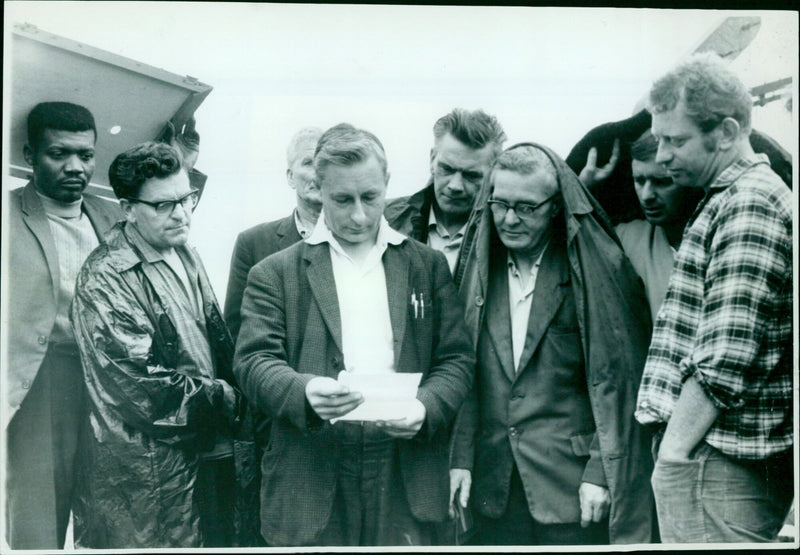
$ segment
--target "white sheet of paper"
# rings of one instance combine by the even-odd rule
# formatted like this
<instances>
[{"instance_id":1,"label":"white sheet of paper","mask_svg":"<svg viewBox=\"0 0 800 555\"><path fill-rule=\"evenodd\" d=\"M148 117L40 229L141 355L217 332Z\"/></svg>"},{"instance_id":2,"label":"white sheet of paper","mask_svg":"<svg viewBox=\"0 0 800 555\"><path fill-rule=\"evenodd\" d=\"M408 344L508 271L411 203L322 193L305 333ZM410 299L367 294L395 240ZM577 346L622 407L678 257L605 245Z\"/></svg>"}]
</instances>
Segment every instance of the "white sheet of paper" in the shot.
<instances>
[{"instance_id":1,"label":"white sheet of paper","mask_svg":"<svg viewBox=\"0 0 800 555\"><path fill-rule=\"evenodd\" d=\"M361 392L364 397L364 402L352 411L339 418L331 419L331 423L341 420L346 421L370 421L402 419L410 413L410 408L415 400L422 373L378 373L374 374L354 373L343 370L338 374L338 381L353 391Z\"/></svg>"}]
</instances>

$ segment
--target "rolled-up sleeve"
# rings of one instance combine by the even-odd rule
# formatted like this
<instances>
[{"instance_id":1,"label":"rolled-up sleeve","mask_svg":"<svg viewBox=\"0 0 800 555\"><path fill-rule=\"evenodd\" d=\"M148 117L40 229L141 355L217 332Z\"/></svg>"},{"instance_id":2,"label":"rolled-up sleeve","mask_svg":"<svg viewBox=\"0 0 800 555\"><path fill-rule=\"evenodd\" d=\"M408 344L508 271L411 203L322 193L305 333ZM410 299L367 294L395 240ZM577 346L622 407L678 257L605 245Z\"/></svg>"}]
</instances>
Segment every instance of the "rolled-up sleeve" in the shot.
<instances>
[{"instance_id":1,"label":"rolled-up sleeve","mask_svg":"<svg viewBox=\"0 0 800 555\"><path fill-rule=\"evenodd\" d=\"M758 372L757 368L775 368L778 359L767 364L754 364L764 345L765 322L779 318L791 318L791 314L775 314L782 309L778 301L784 288L791 283L792 259L791 228L787 229L787 218L767 195L751 193L733 195L718 214L710 241L709 267L705 279L705 290L695 349L679 363L683 380L694 376L710 400L721 410L728 410L743 406L745 392L756 390L766 377Z\"/></svg>"}]
</instances>

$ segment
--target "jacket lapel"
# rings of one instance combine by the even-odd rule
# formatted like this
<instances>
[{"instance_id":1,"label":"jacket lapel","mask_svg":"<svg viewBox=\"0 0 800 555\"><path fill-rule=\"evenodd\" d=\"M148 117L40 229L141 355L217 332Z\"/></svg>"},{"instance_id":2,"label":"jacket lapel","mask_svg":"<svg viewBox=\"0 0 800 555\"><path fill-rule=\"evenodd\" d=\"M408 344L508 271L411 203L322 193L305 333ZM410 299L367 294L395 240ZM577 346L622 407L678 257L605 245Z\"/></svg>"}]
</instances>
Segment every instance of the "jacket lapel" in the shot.
<instances>
[{"instance_id":1,"label":"jacket lapel","mask_svg":"<svg viewBox=\"0 0 800 555\"><path fill-rule=\"evenodd\" d=\"M93 226L96 235L100 243L104 243L104 236L115 223L123 217L117 204L112 200L94 196L84 195L83 200L83 208Z\"/></svg>"},{"instance_id":2,"label":"jacket lapel","mask_svg":"<svg viewBox=\"0 0 800 555\"><path fill-rule=\"evenodd\" d=\"M280 250L287 248L292 245L301 240L302 238L296 228L294 216L294 212L288 217L283 219L279 224L276 231L278 238L278 246Z\"/></svg>"},{"instance_id":3,"label":"jacket lapel","mask_svg":"<svg viewBox=\"0 0 800 555\"><path fill-rule=\"evenodd\" d=\"M562 303L565 292L561 285L568 284L569 279L563 247L560 243L551 242L543 256L534 290L524 350L520 359L520 370L525 368L536 350L551 321Z\"/></svg>"},{"instance_id":4,"label":"jacket lapel","mask_svg":"<svg viewBox=\"0 0 800 555\"><path fill-rule=\"evenodd\" d=\"M508 280L505 248L490 255L491 270L489 276L489 284L486 297L490 300L486 311L485 324L503 370L510 381L514 381L515 371L513 360L511 325L508 288Z\"/></svg>"},{"instance_id":5,"label":"jacket lapel","mask_svg":"<svg viewBox=\"0 0 800 555\"><path fill-rule=\"evenodd\" d=\"M387 296L389 305L390 317L393 332L394 364L396 369L400 369L399 362L406 328L408 311L407 306L410 301L409 280L409 261L403 254L400 247L389 245L383 256L384 270L386 278Z\"/></svg>"},{"instance_id":6,"label":"jacket lapel","mask_svg":"<svg viewBox=\"0 0 800 555\"><path fill-rule=\"evenodd\" d=\"M340 352L343 352L342 343L342 337L341 320L337 294L330 256L329 246L326 242L318 245L305 244L305 250L304 259L308 262L307 275L309 286L324 320L333 339Z\"/></svg>"},{"instance_id":7,"label":"jacket lapel","mask_svg":"<svg viewBox=\"0 0 800 555\"><path fill-rule=\"evenodd\" d=\"M60 275L58 258L54 241L43 205L37 196L32 182L29 182L23 191L21 204L23 215L23 220L41 245L50 273L52 281L54 298L58 303L58 292L60 288Z\"/></svg>"}]
</instances>

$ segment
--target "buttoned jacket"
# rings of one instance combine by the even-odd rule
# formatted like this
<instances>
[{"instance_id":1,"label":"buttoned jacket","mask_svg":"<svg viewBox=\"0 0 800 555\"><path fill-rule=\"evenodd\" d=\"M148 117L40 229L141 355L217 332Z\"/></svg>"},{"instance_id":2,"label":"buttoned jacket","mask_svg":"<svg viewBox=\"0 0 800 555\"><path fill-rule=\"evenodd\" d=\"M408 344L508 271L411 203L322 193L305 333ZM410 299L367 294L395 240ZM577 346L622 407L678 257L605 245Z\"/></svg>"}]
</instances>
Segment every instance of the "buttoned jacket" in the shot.
<instances>
[{"instance_id":1,"label":"buttoned jacket","mask_svg":"<svg viewBox=\"0 0 800 555\"><path fill-rule=\"evenodd\" d=\"M554 221L565 239L568 286L573 299L584 360L585 376L603 471L611 497L609 532L612 543L650 542L653 500L649 484L652 461L647 433L632 417L649 341L651 327L649 310L641 281L624 255L616 235L594 199L588 194L578 178L554 152L544 146L532 144L546 153L556 168L563 206L563 219ZM471 336L476 343L487 319L486 300L489 289L489 272L493 225L487 202L492 192L486 184L481 190L467 228L455 279L465 306L465 316ZM472 468L481 444L476 443L479 419L484 422L491 418L478 403L465 403L465 410L459 414L454 440L453 468ZM539 341L538 345L556 350L557 344ZM554 298L561 295L560 286L551 294ZM548 319L544 318L535 325L545 326ZM476 476L472 483L478 483L482 478ZM533 357L546 355L534 352ZM476 389L484 386L476 383Z\"/></svg>"},{"instance_id":2,"label":"buttoned jacket","mask_svg":"<svg viewBox=\"0 0 800 555\"><path fill-rule=\"evenodd\" d=\"M473 508L492 518L501 518L507 504L512 468L516 466L522 479L532 516L538 522L550 524L577 523L580 519L579 488L582 481L606 485L595 437L595 424L589 398L581 336L563 241L553 239L543 255L532 299L524 346L518 367L514 366L512 351L506 249L500 244L492 251L484 324L478 338L475 396L466 403L478 403L470 409L480 412L476 430L469 433L475 436L475 456L472 491Z\"/></svg>"}]
</instances>

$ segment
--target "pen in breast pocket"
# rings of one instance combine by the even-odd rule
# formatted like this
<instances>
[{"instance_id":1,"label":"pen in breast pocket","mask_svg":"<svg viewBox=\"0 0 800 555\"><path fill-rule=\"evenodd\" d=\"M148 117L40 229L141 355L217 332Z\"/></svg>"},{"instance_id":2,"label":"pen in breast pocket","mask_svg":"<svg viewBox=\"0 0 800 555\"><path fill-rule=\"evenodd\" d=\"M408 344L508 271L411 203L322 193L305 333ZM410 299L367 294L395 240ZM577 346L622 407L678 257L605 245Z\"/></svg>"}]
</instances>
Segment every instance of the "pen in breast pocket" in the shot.
<instances>
[{"instance_id":1,"label":"pen in breast pocket","mask_svg":"<svg viewBox=\"0 0 800 555\"><path fill-rule=\"evenodd\" d=\"M419 307L415 292L412 292L411 297L411 304L413 305L414 309L414 317L417 318L418 316L418 311Z\"/></svg>"},{"instance_id":2,"label":"pen in breast pocket","mask_svg":"<svg viewBox=\"0 0 800 555\"><path fill-rule=\"evenodd\" d=\"M425 318L425 305L423 293L421 291L420 296L421 318Z\"/></svg>"}]
</instances>

